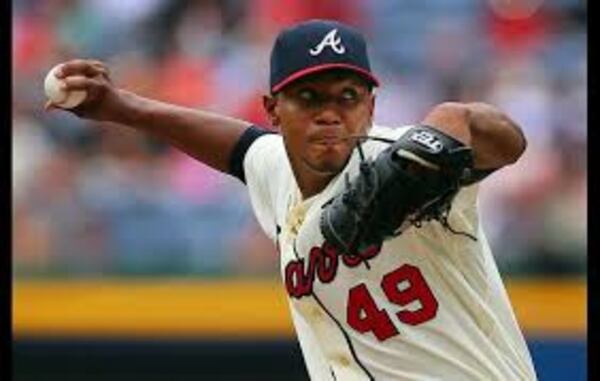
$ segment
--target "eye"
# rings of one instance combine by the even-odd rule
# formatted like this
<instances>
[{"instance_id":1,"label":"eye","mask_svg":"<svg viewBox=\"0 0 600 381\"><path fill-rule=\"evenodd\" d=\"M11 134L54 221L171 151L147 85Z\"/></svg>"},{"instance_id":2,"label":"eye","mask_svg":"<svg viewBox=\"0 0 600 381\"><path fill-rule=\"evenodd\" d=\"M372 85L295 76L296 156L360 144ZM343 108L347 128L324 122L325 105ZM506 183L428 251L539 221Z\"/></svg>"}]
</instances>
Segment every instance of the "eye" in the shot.
<instances>
[{"instance_id":1,"label":"eye","mask_svg":"<svg viewBox=\"0 0 600 381\"><path fill-rule=\"evenodd\" d=\"M345 100L353 100L357 98L358 97L358 93L353 89L344 89L342 93L342 98Z\"/></svg>"},{"instance_id":2,"label":"eye","mask_svg":"<svg viewBox=\"0 0 600 381\"><path fill-rule=\"evenodd\" d=\"M297 94L298 98L303 101L306 102L311 102L315 100L316 100L317 96L315 91L311 89L303 88L305 89L300 89Z\"/></svg>"},{"instance_id":3,"label":"eye","mask_svg":"<svg viewBox=\"0 0 600 381\"><path fill-rule=\"evenodd\" d=\"M357 103L360 99L360 95L359 94L355 89L351 88L347 88L342 91L342 92L340 96L340 101L346 104L353 104Z\"/></svg>"}]
</instances>

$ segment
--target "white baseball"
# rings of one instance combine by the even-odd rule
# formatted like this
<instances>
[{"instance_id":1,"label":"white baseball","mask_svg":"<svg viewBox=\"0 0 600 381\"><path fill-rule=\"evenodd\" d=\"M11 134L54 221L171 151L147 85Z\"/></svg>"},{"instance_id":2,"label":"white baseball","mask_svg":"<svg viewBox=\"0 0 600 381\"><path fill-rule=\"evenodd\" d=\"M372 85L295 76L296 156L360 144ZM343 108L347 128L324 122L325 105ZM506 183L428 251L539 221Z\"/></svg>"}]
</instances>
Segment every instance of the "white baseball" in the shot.
<instances>
[{"instance_id":1,"label":"white baseball","mask_svg":"<svg viewBox=\"0 0 600 381\"><path fill-rule=\"evenodd\" d=\"M54 75L56 71L61 65L57 65L50 70L46 76L44 82L44 88L46 96L50 99L55 106L67 109L76 107L84 101L87 95L87 91L83 90L79 90L67 91L61 88L61 84L65 82ZM79 75L71 76L68 78L84 77Z\"/></svg>"}]
</instances>

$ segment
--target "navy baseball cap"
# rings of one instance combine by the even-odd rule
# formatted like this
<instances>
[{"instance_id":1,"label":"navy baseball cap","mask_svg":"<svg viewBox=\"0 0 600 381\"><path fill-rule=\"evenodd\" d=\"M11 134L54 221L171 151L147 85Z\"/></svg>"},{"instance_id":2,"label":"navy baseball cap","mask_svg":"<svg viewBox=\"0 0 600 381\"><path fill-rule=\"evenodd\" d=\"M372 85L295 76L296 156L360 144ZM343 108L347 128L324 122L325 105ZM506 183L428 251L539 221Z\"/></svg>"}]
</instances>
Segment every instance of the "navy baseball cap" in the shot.
<instances>
[{"instance_id":1,"label":"navy baseball cap","mask_svg":"<svg viewBox=\"0 0 600 381\"><path fill-rule=\"evenodd\" d=\"M292 82L309 74L332 69L348 69L360 75L371 85L378 86L379 82L371 71L364 37L354 28L336 21L324 20L310 20L295 25L282 31L276 39L271 53L270 66L270 83L271 93L275 93Z\"/></svg>"}]
</instances>

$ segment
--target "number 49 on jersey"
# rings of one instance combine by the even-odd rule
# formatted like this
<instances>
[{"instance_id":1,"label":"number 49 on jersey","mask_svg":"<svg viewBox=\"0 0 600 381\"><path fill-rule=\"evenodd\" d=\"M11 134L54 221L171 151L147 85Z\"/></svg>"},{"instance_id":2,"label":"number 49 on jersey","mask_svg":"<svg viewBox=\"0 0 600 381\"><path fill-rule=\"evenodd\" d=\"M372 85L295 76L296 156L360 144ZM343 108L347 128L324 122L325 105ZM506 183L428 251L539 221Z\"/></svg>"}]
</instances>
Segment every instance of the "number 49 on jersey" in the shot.
<instances>
[{"instance_id":1,"label":"number 49 on jersey","mask_svg":"<svg viewBox=\"0 0 600 381\"><path fill-rule=\"evenodd\" d=\"M397 310L395 314L400 322L413 326L421 324L432 319L437 315L438 303L421 272L418 267L406 264L384 276L380 285L385 295L390 302L402 307L417 301L421 305L415 310L404 309ZM400 333L390 317L391 311L378 307L365 283L361 283L349 290L347 308L347 322L352 328L361 333L372 332L379 341L384 341Z\"/></svg>"}]
</instances>

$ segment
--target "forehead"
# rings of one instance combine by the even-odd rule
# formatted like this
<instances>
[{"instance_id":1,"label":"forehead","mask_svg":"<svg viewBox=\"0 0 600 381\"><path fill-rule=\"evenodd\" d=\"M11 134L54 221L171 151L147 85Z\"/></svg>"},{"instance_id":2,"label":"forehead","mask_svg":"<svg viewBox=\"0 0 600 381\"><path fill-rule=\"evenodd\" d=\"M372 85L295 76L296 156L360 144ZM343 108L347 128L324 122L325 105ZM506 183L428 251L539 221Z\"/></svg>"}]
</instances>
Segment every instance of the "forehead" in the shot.
<instances>
[{"instance_id":1,"label":"forehead","mask_svg":"<svg viewBox=\"0 0 600 381\"><path fill-rule=\"evenodd\" d=\"M369 83L361 76L353 71L341 69L333 69L307 75L291 83L282 90L285 91L292 91L299 88L308 86L315 87L323 87L350 86L363 87L369 90L370 86Z\"/></svg>"}]
</instances>

